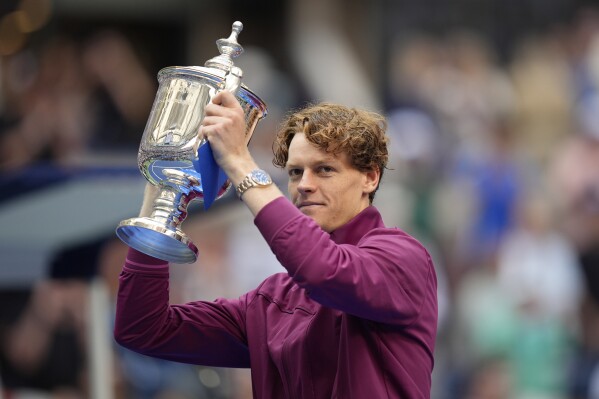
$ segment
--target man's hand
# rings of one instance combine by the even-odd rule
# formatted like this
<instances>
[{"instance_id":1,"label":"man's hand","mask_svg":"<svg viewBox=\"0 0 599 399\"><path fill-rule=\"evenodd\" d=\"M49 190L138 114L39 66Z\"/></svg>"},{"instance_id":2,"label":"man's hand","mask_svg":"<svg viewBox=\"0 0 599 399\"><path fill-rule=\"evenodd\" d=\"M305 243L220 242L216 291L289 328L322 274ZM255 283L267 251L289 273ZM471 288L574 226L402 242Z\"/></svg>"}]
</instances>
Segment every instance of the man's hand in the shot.
<instances>
[{"instance_id":1,"label":"man's hand","mask_svg":"<svg viewBox=\"0 0 599 399\"><path fill-rule=\"evenodd\" d=\"M258 167L248 150L245 135L246 129L244 112L236 98L229 91L222 91L215 96L210 104L205 107L206 114L200 129L200 136L205 137L210 143L216 161L225 172L233 184L233 187L237 187L247 174ZM242 196L243 200L255 216L269 202L283 195L274 184L264 188L248 191Z\"/></svg>"},{"instance_id":2,"label":"man's hand","mask_svg":"<svg viewBox=\"0 0 599 399\"><path fill-rule=\"evenodd\" d=\"M243 110L234 95L227 91L221 91L213 97L212 102L205 107L205 116L200 129L200 135L209 141L216 161L234 183L238 183L247 173L255 167L255 163L252 158L247 147L245 117Z\"/></svg>"}]
</instances>

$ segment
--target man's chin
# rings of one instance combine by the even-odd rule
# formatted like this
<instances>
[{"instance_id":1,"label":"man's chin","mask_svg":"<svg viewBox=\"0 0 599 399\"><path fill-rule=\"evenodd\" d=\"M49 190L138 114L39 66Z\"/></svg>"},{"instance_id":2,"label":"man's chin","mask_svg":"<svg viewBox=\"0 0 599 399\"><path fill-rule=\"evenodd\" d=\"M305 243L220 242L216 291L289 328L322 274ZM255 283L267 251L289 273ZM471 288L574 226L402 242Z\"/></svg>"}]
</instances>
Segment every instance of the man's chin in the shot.
<instances>
[{"instance_id":1,"label":"man's chin","mask_svg":"<svg viewBox=\"0 0 599 399\"><path fill-rule=\"evenodd\" d=\"M302 213L307 216L314 220L316 223L320 225L319 220L319 212L317 208L310 206L312 207L305 207L299 208Z\"/></svg>"},{"instance_id":2,"label":"man's chin","mask_svg":"<svg viewBox=\"0 0 599 399\"><path fill-rule=\"evenodd\" d=\"M301 208L299 208L300 212L309 217L314 218L314 216L312 216L316 213L314 211L309 209L305 207Z\"/></svg>"}]
</instances>

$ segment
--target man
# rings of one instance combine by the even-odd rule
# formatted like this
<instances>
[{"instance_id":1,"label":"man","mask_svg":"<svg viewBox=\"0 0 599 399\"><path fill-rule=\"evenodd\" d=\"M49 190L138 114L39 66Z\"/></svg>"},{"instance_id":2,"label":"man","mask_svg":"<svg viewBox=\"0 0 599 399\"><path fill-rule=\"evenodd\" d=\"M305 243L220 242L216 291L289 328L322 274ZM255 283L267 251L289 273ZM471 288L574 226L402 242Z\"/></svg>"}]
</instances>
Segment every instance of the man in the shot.
<instances>
[{"instance_id":1,"label":"man","mask_svg":"<svg viewBox=\"0 0 599 399\"><path fill-rule=\"evenodd\" d=\"M251 367L254 398L429 398L437 315L436 278L430 255L417 241L400 230L385 227L378 211L370 205L388 159L384 119L375 114L330 104L312 106L291 115L277 137L274 147L276 165L285 167L289 176L290 202L256 164L244 143L245 124L242 110L234 96L227 92L220 92L207 107L200 134L210 142L217 162L228 175L241 198L255 216L256 225L286 271L269 277L256 289L238 298L168 306L168 264L130 249L121 277L114 336L120 344L145 354L177 361L220 367Z\"/></svg>"}]
</instances>

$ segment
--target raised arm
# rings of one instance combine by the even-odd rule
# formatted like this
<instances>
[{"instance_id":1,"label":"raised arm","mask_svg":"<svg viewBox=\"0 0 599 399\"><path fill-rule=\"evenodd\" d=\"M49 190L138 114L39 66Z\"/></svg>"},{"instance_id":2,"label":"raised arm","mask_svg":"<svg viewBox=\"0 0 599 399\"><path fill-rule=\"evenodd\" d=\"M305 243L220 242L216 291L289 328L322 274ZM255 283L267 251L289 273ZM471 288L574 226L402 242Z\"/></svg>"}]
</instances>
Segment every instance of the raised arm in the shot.
<instances>
[{"instance_id":1,"label":"raised arm","mask_svg":"<svg viewBox=\"0 0 599 399\"><path fill-rule=\"evenodd\" d=\"M247 346L245 326L245 310L246 302L251 295L244 296L237 300L218 300L214 302L193 302L183 305L169 305L169 266L164 262L131 249L120 277L114 335L117 342L123 346L140 353L174 361L220 367L249 367L249 355Z\"/></svg>"},{"instance_id":2,"label":"raised arm","mask_svg":"<svg viewBox=\"0 0 599 399\"><path fill-rule=\"evenodd\" d=\"M336 244L332 236L322 230L314 221L297 210L289 201L280 198L267 205L258 215L255 222L279 260L297 284L305 288L313 299L324 305L370 320L397 325L408 325L417 318L426 301L436 308L436 279L433 264L428 253L416 240L397 229L374 228L355 244ZM365 212L376 212L370 207Z\"/></svg>"}]
</instances>

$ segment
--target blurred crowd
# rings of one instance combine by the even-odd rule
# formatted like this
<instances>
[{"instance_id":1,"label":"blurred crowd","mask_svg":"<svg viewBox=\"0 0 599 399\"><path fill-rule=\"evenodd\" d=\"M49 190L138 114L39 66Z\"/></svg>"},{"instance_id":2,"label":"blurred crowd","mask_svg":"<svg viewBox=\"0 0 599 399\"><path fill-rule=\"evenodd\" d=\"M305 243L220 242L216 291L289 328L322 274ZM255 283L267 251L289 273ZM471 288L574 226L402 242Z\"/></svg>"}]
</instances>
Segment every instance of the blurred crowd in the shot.
<instances>
[{"instance_id":1,"label":"blurred crowd","mask_svg":"<svg viewBox=\"0 0 599 399\"><path fill-rule=\"evenodd\" d=\"M489 42L472 31L453 31L440 37L423 33L397 35L389 49L386 105L391 141L391 161L375 205L381 209L387 225L395 225L422 240L435 258L439 282L440 320L432 398L447 399L599 399L599 12L587 9L568 25L520 38L507 59L500 59ZM157 87L156 81L126 38L113 30L105 30L81 42L71 37L55 37L36 51L28 49L0 60L0 174L5 178L40 163L59 165L88 165L108 154L134 158ZM110 234L96 241L55 254L46 279L35 283L24 297L3 310L0 331L0 377L5 397L89 398L89 279L101 280L113 302L118 276L127 248ZM236 201L224 202L207 213L193 211L183 227L200 249L199 263L171 268L171 301L176 302L238 295L256 286L266 275L282 271L254 228L249 214ZM164 362L137 355L113 345L111 370L114 398L250 398L251 394L248 371L214 369ZM272 111L251 144L253 152L267 168L270 145L281 111L302 101L293 89L281 90L291 80L258 49L249 56L262 73L246 84L265 98ZM88 275L73 275L68 271L84 263L92 270ZM270 168L280 182L283 176Z\"/></svg>"},{"instance_id":2,"label":"blurred crowd","mask_svg":"<svg viewBox=\"0 0 599 399\"><path fill-rule=\"evenodd\" d=\"M390 130L400 184L410 206L399 225L421 238L436 255L438 271L446 291L439 297L448 304L442 308L437 364L437 397L471 398L599 398L598 336L599 194L599 14L583 12L569 27L521 39L508 62L499 62L491 47L480 36L456 31L440 39L417 35L399 40L391 62L392 106L389 111Z\"/></svg>"},{"instance_id":3,"label":"blurred crowd","mask_svg":"<svg viewBox=\"0 0 599 399\"><path fill-rule=\"evenodd\" d=\"M39 48L23 50L2 60L2 109L0 143L0 170L7 173L40 162L47 161L58 164L77 164L103 153L136 150L157 86L153 77L149 75L127 38L115 30L105 29L82 41L65 34L53 36Z\"/></svg>"}]
</instances>

